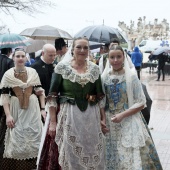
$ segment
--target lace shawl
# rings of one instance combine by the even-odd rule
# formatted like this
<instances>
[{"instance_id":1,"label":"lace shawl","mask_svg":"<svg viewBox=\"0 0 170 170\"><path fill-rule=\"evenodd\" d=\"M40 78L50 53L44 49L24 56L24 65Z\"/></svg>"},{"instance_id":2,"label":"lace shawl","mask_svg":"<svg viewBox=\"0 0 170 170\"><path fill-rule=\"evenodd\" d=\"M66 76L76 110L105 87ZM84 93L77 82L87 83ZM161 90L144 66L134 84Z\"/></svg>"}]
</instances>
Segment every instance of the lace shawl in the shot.
<instances>
[{"instance_id":1,"label":"lace shawl","mask_svg":"<svg viewBox=\"0 0 170 170\"><path fill-rule=\"evenodd\" d=\"M64 63L62 62L58 63L58 64L55 68L55 70L54 68L55 73L61 74L63 78L63 79L67 79L71 81L72 82L76 82L82 85L86 85L89 82L94 83L99 77L99 67L95 64L89 61L87 61L87 65L88 69L86 73L82 74L77 73L77 71L71 67L71 66L70 62L66 62Z\"/></svg>"},{"instance_id":2,"label":"lace shawl","mask_svg":"<svg viewBox=\"0 0 170 170\"><path fill-rule=\"evenodd\" d=\"M28 67L26 67L26 69L28 77L27 82L25 83L18 79L14 76L14 68L8 69L10 70L6 71L2 79L1 84L2 88L5 87L6 89L6 87L10 88L17 87L17 86L24 89L30 86L32 86L41 85L39 77L35 69ZM0 105L2 105L6 103L10 103L10 99L8 94L1 94L0 101ZM35 88L36 91L43 90L43 89L39 87L40 88Z\"/></svg>"},{"instance_id":3,"label":"lace shawl","mask_svg":"<svg viewBox=\"0 0 170 170\"><path fill-rule=\"evenodd\" d=\"M22 88L26 88L30 86L32 86L41 85L39 77L35 69L28 67L26 67L26 69L28 77L27 82L25 83L18 79L14 76L14 68L9 69L4 75L1 82L2 87L10 87L8 88L12 87L11 88L18 86Z\"/></svg>"}]
</instances>

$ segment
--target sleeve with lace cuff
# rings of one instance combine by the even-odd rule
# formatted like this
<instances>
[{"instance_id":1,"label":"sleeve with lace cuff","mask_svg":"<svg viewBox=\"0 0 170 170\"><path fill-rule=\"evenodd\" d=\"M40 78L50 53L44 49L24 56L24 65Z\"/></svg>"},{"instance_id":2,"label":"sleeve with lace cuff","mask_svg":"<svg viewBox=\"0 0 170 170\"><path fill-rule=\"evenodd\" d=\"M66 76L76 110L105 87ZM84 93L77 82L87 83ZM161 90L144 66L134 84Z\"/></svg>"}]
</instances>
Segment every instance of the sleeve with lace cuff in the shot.
<instances>
[{"instance_id":1,"label":"sleeve with lace cuff","mask_svg":"<svg viewBox=\"0 0 170 170\"><path fill-rule=\"evenodd\" d=\"M58 95L55 93L51 93L47 96L46 101L47 99L47 104L46 102L47 107L56 107L57 109L57 101Z\"/></svg>"},{"instance_id":2,"label":"sleeve with lace cuff","mask_svg":"<svg viewBox=\"0 0 170 170\"><path fill-rule=\"evenodd\" d=\"M41 92L42 90L42 95L45 96L45 92L43 88L40 86L35 86L34 89L35 92Z\"/></svg>"}]
</instances>

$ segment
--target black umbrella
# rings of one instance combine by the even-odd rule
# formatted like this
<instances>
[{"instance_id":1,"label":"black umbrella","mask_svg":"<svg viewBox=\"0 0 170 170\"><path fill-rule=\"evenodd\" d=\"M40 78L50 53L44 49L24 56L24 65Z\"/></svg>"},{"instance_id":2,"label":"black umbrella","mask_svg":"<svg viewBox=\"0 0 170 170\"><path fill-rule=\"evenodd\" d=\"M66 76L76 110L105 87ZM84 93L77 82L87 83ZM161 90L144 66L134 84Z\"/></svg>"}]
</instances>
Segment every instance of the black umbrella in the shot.
<instances>
[{"instance_id":1,"label":"black umbrella","mask_svg":"<svg viewBox=\"0 0 170 170\"><path fill-rule=\"evenodd\" d=\"M146 107L142 110L141 111L148 125L149 123L150 118L150 114L152 103L152 101L150 97L146 88L146 85L142 84L143 91L145 95L146 99L146 106L148 107Z\"/></svg>"},{"instance_id":2,"label":"black umbrella","mask_svg":"<svg viewBox=\"0 0 170 170\"><path fill-rule=\"evenodd\" d=\"M94 26L89 26L85 28L78 32L75 36L75 38L82 37L87 37L89 40L90 41L102 43L110 43L113 38L118 38L121 44L126 43L127 43L125 39L121 34L118 29L113 28L108 26L102 25L92 25Z\"/></svg>"},{"instance_id":3,"label":"black umbrella","mask_svg":"<svg viewBox=\"0 0 170 170\"><path fill-rule=\"evenodd\" d=\"M98 48L99 48L105 44L97 42L89 41L90 50L92 50Z\"/></svg>"}]
</instances>

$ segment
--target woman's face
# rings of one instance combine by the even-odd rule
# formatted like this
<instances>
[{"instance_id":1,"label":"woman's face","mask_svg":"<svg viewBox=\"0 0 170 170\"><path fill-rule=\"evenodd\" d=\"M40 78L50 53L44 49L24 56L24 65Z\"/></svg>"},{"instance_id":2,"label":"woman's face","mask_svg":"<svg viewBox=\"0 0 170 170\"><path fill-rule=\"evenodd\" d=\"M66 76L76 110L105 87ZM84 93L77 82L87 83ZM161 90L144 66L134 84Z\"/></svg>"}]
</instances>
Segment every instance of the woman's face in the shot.
<instances>
[{"instance_id":1,"label":"woman's face","mask_svg":"<svg viewBox=\"0 0 170 170\"><path fill-rule=\"evenodd\" d=\"M14 56L13 59L15 63L16 66L24 66L26 61L27 61L26 55L24 51L16 51Z\"/></svg>"},{"instance_id":2,"label":"woman's face","mask_svg":"<svg viewBox=\"0 0 170 170\"><path fill-rule=\"evenodd\" d=\"M87 40L81 39L80 40L76 40L75 43L73 51L74 57L79 60L85 60L87 58L89 51L89 45Z\"/></svg>"},{"instance_id":3,"label":"woman's face","mask_svg":"<svg viewBox=\"0 0 170 170\"><path fill-rule=\"evenodd\" d=\"M109 61L112 66L114 70L117 70L121 68L123 64L124 60L124 55L122 51L120 50L111 50L109 53Z\"/></svg>"}]
</instances>

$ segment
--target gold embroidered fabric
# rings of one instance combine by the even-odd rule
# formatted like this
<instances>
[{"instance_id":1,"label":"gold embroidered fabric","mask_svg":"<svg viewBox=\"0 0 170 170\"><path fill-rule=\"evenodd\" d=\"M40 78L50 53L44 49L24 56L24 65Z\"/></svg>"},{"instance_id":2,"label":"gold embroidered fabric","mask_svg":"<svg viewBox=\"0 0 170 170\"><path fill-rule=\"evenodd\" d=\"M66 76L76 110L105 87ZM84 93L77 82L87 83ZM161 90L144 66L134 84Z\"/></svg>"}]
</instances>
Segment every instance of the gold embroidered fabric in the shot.
<instances>
[{"instance_id":1,"label":"gold embroidered fabric","mask_svg":"<svg viewBox=\"0 0 170 170\"><path fill-rule=\"evenodd\" d=\"M26 88L25 89L20 87L13 87L13 90L15 94L19 100L20 105L21 109L27 109L29 104L29 97L31 96L33 89L33 87L31 86ZM25 83L27 80L27 73L25 72L23 73L15 73L15 77L19 79Z\"/></svg>"},{"instance_id":2,"label":"gold embroidered fabric","mask_svg":"<svg viewBox=\"0 0 170 170\"><path fill-rule=\"evenodd\" d=\"M33 88L31 85L30 87L23 89L19 87L14 87L13 90L15 94L19 100L20 105L21 109L27 109L29 104L29 97L31 96L33 89Z\"/></svg>"}]
</instances>

